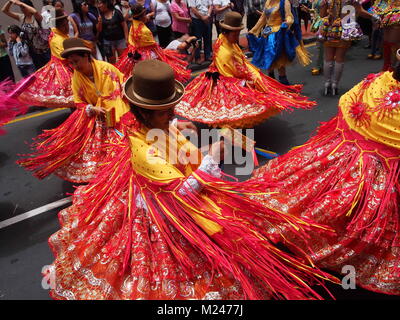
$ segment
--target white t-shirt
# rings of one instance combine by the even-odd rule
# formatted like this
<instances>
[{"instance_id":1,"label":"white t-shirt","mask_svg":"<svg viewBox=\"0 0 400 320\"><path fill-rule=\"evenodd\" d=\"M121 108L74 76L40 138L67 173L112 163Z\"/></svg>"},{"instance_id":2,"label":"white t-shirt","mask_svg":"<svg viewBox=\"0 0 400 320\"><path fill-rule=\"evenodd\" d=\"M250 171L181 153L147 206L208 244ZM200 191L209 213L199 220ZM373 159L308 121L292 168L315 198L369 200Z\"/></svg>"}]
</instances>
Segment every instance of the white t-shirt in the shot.
<instances>
[{"instance_id":1,"label":"white t-shirt","mask_svg":"<svg viewBox=\"0 0 400 320\"><path fill-rule=\"evenodd\" d=\"M183 42L180 41L178 40L174 40L170 42L166 48L167 49L173 50L177 50L179 45Z\"/></svg>"},{"instance_id":2,"label":"white t-shirt","mask_svg":"<svg viewBox=\"0 0 400 320\"><path fill-rule=\"evenodd\" d=\"M164 27L165 28L171 25L172 21L169 13L170 11L170 4L168 0L164 3L162 3L156 0L151 0L155 13L155 22L156 26Z\"/></svg>"},{"instance_id":3,"label":"white t-shirt","mask_svg":"<svg viewBox=\"0 0 400 320\"><path fill-rule=\"evenodd\" d=\"M203 15L207 15L208 13L208 9L212 4L212 0L188 0L188 7L191 8L196 8L199 12L199 13ZM199 19L196 15L193 14L191 10L190 9L190 14L192 18Z\"/></svg>"},{"instance_id":4,"label":"white t-shirt","mask_svg":"<svg viewBox=\"0 0 400 320\"><path fill-rule=\"evenodd\" d=\"M214 6L218 5L222 7L229 5L230 1L231 0L214 0L212 1ZM231 11L231 8L228 8L222 12L218 14L216 14L216 20L219 21L223 20L226 13Z\"/></svg>"}]
</instances>

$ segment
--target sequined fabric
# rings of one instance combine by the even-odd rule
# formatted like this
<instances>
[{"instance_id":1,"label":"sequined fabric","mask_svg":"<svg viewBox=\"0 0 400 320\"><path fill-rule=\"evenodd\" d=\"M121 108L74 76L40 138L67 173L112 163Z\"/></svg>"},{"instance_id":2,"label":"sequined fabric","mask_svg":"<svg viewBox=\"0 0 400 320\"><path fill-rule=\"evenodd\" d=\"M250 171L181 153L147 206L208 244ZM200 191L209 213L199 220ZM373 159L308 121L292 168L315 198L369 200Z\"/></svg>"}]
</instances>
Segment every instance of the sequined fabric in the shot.
<instances>
[{"instance_id":1,"label":"sequined fabric","mask_svg":"<svg viewBox=\"0 0 400 320\"><path fill-rule=\"evenodd\" d=\"M52 56L51 61L35 73L35 81L24 90L19 97L20 100L30 105L56 108L65 107L75 107L71 85L71 81L73 72L67 61Z\"/></svg>"},{"instance_id":2,"label":"sequined fabric","mask_svg":"<svg viewBox=\"0 0 400 320\"><path fill-rule=\"evenodd\" d=\"M288 240L295 241L307 252L318 266L340 272L344 265L355 266L357 285L373 291L390 294L400 294L400 256L399 203L400 199L399 186L399 169L400 151L365 139L354 131L350 130L340 115L319 128L319 133L306 144L294 149L287 154L271 161L265 166L255 171L253 179L278 183L281 186L267 190L278 193L256 198L270 208L297 216L308 218L332 228L336 231L336 235L329 235L314 231L308 232L310 241L307 245L287 231L284 224L268 230L272 234L276 234L280 230Z\"/></svg>"},{"instance_id":3,"label":"sequined fabric","mask_svg":"<svg viewBox=\"0 0 400 320\"><path fill-rule=\"evenodd\" d=\"M195 263L196 269L190 273L184 272L180 264L170 252L168 244L152 219L145 209L136 211L132 229L133 239L131 248L132 254L129 271L121 276L120 272L123 262L123 246L118 247L116 242L119 236L127 237L128 229L122 228L126 202L126 197L113 197L104 210L87 226L78 222L76 216L86 204L80 201L80 193L87 187L80 187L75 194L76 201L74 205L60 212L59 217L62 229L50 237L49 242L56 259L47 272L51 272L56 284L50 295L56 299L239 299L243 297L239 286L232 277L220 274L210 274L212 269L200 252L191 246L179 232L170 224L170 231L176 241ZM115 257L110 257L105 250L106 245L116 245L120 254Z\"/></svg>"}]
</instances>

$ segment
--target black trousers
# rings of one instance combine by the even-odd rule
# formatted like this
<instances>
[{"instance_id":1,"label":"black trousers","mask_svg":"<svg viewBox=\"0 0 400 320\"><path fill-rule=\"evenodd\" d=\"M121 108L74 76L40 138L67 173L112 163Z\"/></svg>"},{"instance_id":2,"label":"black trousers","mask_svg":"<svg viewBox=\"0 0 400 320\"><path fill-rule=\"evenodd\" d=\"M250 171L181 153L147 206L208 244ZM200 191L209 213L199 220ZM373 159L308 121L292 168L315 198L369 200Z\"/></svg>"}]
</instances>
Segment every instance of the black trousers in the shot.
<instances>
[{"instance_id":1,"label":"black trousers","mask_svg":"<svg viewBox=\"0 0 400 320\"><path fill-rule=\"evenodd\" d=\"M5 56L0 58L0 81L6 80L7 78L15 82L11 61L8 55Z\"/></svg>"},{"instance_id":2,"label":"black trousers","mask_svg":"<svg viewBox=\"0 0 400 320\"><path fill-rule=\"evenodd\" d=\"M168 45L172 40L172 29L171 24L170 26L165 28L163 27L157 26L157 32L160 46L163 48L167 47Z\"/></svg>"},{"instance_id":3,"label":"black trousers","mask_svg":"<svg viewBox=\"0 0 400 320\"><path fill-rule=\"evenodd\" d=\"M251 13L247 15L247 21L246 26L249 32L254 26L255 26L258 21L260 17L261 16L256 13Z\"/></svg>"}]
</instances>

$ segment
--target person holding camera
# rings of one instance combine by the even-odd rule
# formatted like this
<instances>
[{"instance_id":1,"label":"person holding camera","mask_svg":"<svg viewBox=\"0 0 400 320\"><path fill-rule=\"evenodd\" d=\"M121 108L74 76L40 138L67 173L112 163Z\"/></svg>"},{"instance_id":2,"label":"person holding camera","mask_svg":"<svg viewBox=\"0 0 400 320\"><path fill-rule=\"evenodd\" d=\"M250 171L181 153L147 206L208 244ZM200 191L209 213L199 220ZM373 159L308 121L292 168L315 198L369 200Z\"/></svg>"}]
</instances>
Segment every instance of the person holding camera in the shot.
<instances>
[{"instance_id":1,"label":"person holding camera","mask_svg":"<svg viewBox=\"0 0 400 320\"><path fill-rule=\"evenodd\" d=\"M11 56L14 57L15 62L23 78L24 78L35 72L35 67L32 59L29 53L29 48L26 42L22 40L20 36L21 34L21 28L16 25L11 25L8 29L9 37L10 35L10 40L8 45L8 49Z\"/></svg>"},{"instance_id":2,"label":"person holding camera","mask_svg":"<svg viewBox=\"0 0 400 320\"><path fill-rule=\"evenodd\" d=\"M20 35L22 40L26 41L34 64L37 70L42 67L50 60L50 53L48 41L50 30L42 28L41 24L43 19L42 15L35 9L31 0L10 0L2 7L2 12L21 23L20 25L23 35ZM15 5L19 6L22 13L11 11L11 5Z\"/></svg>"},{"instance_id":3,"label":"person holding camera","mask_svg":"<svg viewBox=\"0 0 400 320\"><path fill-rule=\"evenodd\" d=\"M186 61L190 64L194 59L195 53L197 48L200 46L201 40L199 40L194 36L190 36L186 34L181 37L170 42L170 44L165 48L170 50L174 50L181 54L185 56L184 59Z\"/></svg>"},{"instance_id":4,"label":"person holding camera","mask_svg":"<svg viewBox=\"0 0 400 320\"><path fill-rule=\"evenodd\" d=\"M133 19L128 39L128 48L124 51L116 65L116 66L127 78L131 75L134 65L143 60L152 60L156 59L168 63L173 69L175 73L175 77L181 82L187 82L190 78L190 70L187 70L187 62L183 60L184 56L180 54L175 50L169 50L161 48L159 44L157 44L151 31L145 24L149 20L146 8L142 5L137 3L131 7Z\"/></svg>"}]
</instances>

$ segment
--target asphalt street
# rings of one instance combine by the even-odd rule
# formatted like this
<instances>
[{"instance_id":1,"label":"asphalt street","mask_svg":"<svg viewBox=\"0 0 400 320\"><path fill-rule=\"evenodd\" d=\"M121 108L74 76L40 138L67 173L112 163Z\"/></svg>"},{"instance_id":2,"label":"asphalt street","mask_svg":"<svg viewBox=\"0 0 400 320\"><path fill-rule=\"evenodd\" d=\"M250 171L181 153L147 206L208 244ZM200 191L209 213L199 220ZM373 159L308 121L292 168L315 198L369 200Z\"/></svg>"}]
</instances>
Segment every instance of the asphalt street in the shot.
<instances>
[{"instance_id":1,"label":"asphalt street","mask_svg":"<svg viewBox=\"0 0 400 320\"><path fill-rule=\"evenodd\" d=\"M0 222L67 197L75 190L73 185L53 176L40 181L15 163L20 154L28 153L31 140L44 130L54 128L61 124L70 114L69 109L43 114L48 109L41 109L29 114L32 118L22 120L5 126L7 134L0 137ZM46 265L51 263L53 258L47 243L49 236L59 229L57 214L63 206L0 229L0 299L8 300L15 299L49 299L48 291L42 288L41 269ZM294 65L288 68L288 77L291 83L304 84L303 94L316 101L318 105L312 110L298 110L273 117L255 128L256 146L283 154L293 147L305 142L321 122L325 122L337 113L337 103L340 96L330 96L326 97L322 96L323 76L311 76L310 67L305 68L299 65ZM341 86L340 93L344 93L368 74L380 70L383 61L366 60L366 55L370 52L363 48L364 43L360 43L349 51ZM345 290L338 286L328 285L337 299L397 299L399 298L368 292L358 288L354 290ZM228 165L223 168L229 175L234 173L234 166ZM309 46L310 53L315 54L315 46ZM259 158L261 164L266 161Z\"/></svg>"}]
</instances>

